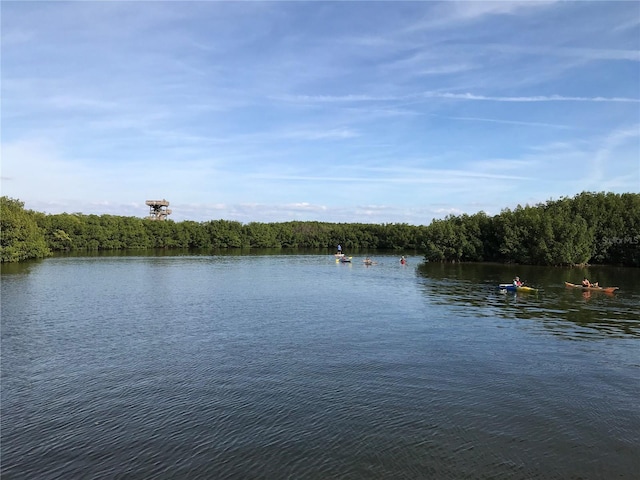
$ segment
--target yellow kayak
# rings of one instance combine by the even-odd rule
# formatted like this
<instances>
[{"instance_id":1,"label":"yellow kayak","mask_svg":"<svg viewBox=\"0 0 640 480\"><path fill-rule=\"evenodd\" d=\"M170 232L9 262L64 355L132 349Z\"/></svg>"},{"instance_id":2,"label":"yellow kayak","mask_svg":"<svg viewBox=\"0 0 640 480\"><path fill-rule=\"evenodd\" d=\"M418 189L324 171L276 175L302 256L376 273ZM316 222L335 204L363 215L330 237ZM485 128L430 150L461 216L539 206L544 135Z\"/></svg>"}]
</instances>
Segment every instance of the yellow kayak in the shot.
<instances>
[{"instance_id":1,"label":"yellow kayak","mask_svg":"<svg viewBox=\"0 0 640 480\"><path fill-rule=\"evenodd\" d=\"M525 286L516 286L512 284L501 284L497 287L501 290L503 290L515 292L536 292L537 290L536 288Z\"/></svg>"}]
</instances>

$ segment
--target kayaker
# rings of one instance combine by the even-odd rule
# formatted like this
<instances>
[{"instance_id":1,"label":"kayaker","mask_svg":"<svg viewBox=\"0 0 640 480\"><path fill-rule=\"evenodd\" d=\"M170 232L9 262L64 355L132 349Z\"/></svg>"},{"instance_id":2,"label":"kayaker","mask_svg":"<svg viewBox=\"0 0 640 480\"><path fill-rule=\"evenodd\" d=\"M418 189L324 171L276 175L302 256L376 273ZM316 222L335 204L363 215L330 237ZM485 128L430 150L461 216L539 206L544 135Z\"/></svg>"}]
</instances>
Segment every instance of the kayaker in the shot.
<instances>
[{"instance_id":1,"label":"kayaker","mask_svg":"<svg viewBox=\"0 0 640 480\"><path fill-rule=\"evenodd\" d=\"M519 287L523 285L523 282L521 282L518 276L516 276L513 281L513 285L517 287Z\"/></svg>"},{"instance_id":2,"label":"kayaker","mask_svg":"<svg viewBox=\"0 0 640 480\"><path fill-rule=\"evenodd\" d=\"M592 283L589 281L587 277L584 277L583 281L582 282L582 286L586 288L591 287L599 287L598 282Z\"/></svg>"},{"instance_id":3,"label":"kayaker","mask_svg":"<svg viewBox=\"0 0 640 480\"><path fill-rule=\"evenodd\" d=\"M406 260L404 256L401 256L400 263L404 265L405 263L406 265Z\"/></svg>"}]
</instances>

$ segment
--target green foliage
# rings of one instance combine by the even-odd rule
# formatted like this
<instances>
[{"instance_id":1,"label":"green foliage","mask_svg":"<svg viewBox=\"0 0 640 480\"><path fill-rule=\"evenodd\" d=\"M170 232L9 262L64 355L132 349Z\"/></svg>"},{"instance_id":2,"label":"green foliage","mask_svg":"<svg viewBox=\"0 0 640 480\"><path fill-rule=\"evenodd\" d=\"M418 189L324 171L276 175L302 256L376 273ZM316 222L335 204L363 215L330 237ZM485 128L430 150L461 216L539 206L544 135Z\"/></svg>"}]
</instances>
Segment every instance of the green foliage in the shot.
<instances>
[{"instance_id":1,"label":"green foliage","mask_svg":"<svg viewBox=\"0 0 640 480\"><path fill-rule=\"evenodd\" d=\"M244 235L248 240L250 248L280 248L281 245L277 238L277 229L272 227L270 224L255 222L250 222L244 229Z\"/></svg>"},{"instance_id":2,"label":"green foliage","mask_svg":"<svg viewBox=\"0 0 640 480\"><path fill-rule=\"evenodd\" d=\"M45 257L51 254L42 231L37 222L38 213L24 209L24 203L2 195L0 199L0 258L2 262L16 262L28 259Z\"/></svg>"},{"instance_id":3,"label":"green foliage","mask_svg":"<svg viewBox=\"0 0 640 480\"><path fill-rule=\"evenodd\" d=\"M58 214L50 215L24 210L22 202L2 197L2 261L14 261L47 255L50 251L193 248L202 249L251 248L315 248L334 250L339 243L347 253L357 249L423 250L427 262L468 262L491 261L511 263L549 265L574 265L588 262L640 266L640 194L584 193L571 198L564 198L533 206L520 206L491 217L482 212L471 215L449 216L425 226L414 226L403 223L381 224L306 222L296 221L277 223L252 222L244 225L238 221L214 220L205 222L183 221L159 221L109 215Z\"/></svg>"},{"instance_id":4,"label":"green foliage","mask_svg":"<svg viewBox=\"0 0 640 480\"><path fill-rule=\"evenodd\" d=\"M203 227L208 237L213 248L239 248L243 246L242 237L242 223L235 221L217 220L204 223Z\"/></svg>"},{"instance_id":5,"label":"green foliage","mask_svg":"<svg viewBox=\"0 0 640 480\"><path fill-rule=\"evenodd\" d=\"M425 250L425 259L429 261L449 262L472 261L483 261L485 256L485 245L483 238L487 229L488 220L483 211L472 216L465 215L459 216L449 216L442 220L435 220L426 228L422 243Z\"/></svg>"},{"instance_id":6,"label":"green foliage","mask_svg":"<svg viewBox=\"0 0 640 480\"><path fill-rule=\"evenodd\" d=\"M507 209L491 218L481 212L475 215L450 216L443 220L435 220L427 227L424 239L425 259L429 261L451 262L466 261L494 261L510 263L547 265L576 265L588 262L640 266L640 194L588 193L584 192L573 198L564 198L534 206L519 206L512 210Z\"/></svg>"}]
</instances>

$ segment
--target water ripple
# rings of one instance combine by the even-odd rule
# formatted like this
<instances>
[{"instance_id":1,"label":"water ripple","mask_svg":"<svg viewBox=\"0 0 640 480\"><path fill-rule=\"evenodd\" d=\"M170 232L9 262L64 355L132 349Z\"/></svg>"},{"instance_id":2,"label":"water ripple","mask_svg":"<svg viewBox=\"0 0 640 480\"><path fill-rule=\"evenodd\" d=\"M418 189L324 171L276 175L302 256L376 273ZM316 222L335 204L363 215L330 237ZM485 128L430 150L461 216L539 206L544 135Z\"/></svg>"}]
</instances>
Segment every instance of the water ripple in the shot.
<instances>
[{"instance_id":1,"label":"water ripple","mask_svg":"<svg viewBox=\"0 0 640 480\"><path fill-rule=\"evenodd\" d=\"M442 278L382 261L374 268L345 267L319 256L289 258L259 257L226 259L196 258L60 260L42 264L26 275L2 280L2 478L64 479L73 478L305 479L470 478L505 479L632 478L640 467L637 450L640 427L637 297L632 293L588 298L550 282L538 295L503 295L494 290L491 277L484 283L461 272ZM147 287L149 281L162 283L164 296ZM59 295L78 287L82 295Z\"/></svg>"}]
</instances>

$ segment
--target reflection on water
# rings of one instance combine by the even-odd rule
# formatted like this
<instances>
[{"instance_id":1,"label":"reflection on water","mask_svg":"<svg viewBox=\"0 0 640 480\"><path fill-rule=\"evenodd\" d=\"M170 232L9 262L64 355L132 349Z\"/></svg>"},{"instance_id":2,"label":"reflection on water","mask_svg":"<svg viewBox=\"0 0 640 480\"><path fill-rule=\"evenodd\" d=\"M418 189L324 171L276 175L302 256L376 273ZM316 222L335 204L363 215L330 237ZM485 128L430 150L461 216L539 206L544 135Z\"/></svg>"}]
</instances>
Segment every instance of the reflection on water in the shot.
<instances>
[{"instance_id":1,"label":"reflection on water","mask_svg":"<svg viewBox=\"0 0 640 480\"><path fill-rule=\"evenodd\" d=\"M2 275L13 275L28 274L32 269L38 265L42 264L45 260L37 259L39 260L32 260L24 262L14 263L0 263L0 271Z\"/></svg>"},{"instance_id":2,"label":"reflection on water","mask_svg":"<svg viewBox=\"0 0 640 480\"><path fill-rule=\"evenodd\" d=\"M428 263L419 265L418 270L424 292L433 303L451 306L461 316L495 317L539 320L542 328L546 331L569 338L603 334L607 335L640 337L640 300L639 285L640 270L630 268L592 267L589 273L579 268L560 268L521 266L508 266L493 264L439 264ZM620 290L613 293L566 288L564 282L573 282L587 275L600 278L600 285L620 286ZM538 292L504 292L495 287L500 283L507 283L517 274L527 285L538 288ZM574 326L569 329L566 322L571 322Z\"/></svg>"}]
</instances>

